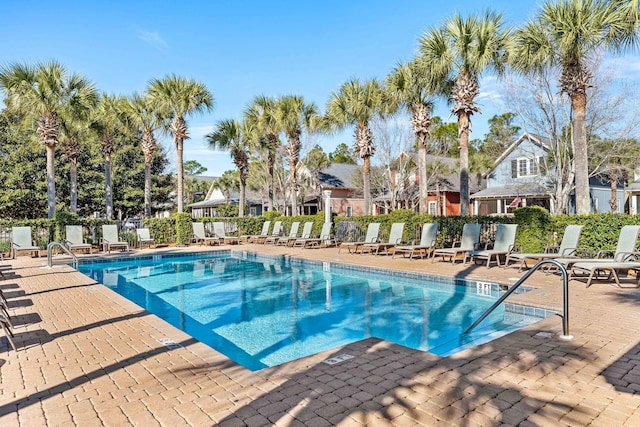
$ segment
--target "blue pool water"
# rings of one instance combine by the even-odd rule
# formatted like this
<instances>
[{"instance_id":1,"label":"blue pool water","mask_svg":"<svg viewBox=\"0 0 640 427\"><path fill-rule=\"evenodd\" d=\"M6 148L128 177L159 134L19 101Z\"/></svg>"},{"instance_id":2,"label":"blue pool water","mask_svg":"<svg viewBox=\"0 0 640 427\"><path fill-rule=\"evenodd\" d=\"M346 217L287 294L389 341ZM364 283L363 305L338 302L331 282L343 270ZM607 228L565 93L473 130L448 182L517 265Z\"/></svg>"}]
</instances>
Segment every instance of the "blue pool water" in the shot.
<instances>
[{"instance_id":1,"label":"blue pool water","mask_svg":"<svg viewBox=\"0 0 640 427\"><path fill-rule=\"evenodd\" d=\"M499 292L497 285L441 279L431 283L398 276L356 270L327 263L317 263L269 258L243 252L175 256L158 256L120 259L108 262L80 263L79 270L251 370L272 366L370 337L376 337L412 348L441 355L447 355L495 338L534 322L541 318L506 312L503 305L469 335L461 334L477 317L497 299Z\"/></svg>"}]
</instances>

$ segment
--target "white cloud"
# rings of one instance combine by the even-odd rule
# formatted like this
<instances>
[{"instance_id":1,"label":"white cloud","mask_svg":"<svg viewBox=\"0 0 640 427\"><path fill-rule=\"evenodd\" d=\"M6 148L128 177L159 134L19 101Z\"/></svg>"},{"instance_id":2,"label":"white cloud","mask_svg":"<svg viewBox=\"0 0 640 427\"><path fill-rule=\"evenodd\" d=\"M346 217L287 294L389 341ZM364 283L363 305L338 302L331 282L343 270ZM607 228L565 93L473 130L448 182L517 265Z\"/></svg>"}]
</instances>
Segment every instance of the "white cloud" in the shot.
<instances>
[{"instance_id":1,"label":"white cloud","mask_svg":"<svg viewBox=\"0 0 640 427\"><path fill-rule=\"evenodd\" d=\"M137 35L139 39L147 43L156 49L162 51L168 48L168 45L164 39L160 35L158 32L154 32L143 30L138 30Z\"/></svg>"}]
</instances>

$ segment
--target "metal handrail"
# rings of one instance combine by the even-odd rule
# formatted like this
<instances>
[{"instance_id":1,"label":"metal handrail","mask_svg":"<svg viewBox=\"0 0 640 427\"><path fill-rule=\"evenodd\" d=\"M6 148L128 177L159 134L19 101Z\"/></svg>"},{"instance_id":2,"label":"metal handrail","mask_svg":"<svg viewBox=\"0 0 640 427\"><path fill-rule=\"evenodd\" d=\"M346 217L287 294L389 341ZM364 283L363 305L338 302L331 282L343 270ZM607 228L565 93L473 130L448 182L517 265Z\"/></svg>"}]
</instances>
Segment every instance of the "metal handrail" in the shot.
<instances>
[{"instance_id":1,"label":"metal handrail","mask_svg":"<svg viewBox=\"0 0 640 427\"><path fill-rule=\"evenodd\" d=\"M76 255L71 251L61 242L54 241L48 244L47 249L47 263L49 267L52 267L53 265L52 249L56 246L58 246L63 249L64 252L71 256L73 260L72 264L71 264L73 268L77 269L78 265L78 260Z\"/></svg>"},{"instance_id":2,"label":"metal handrail","mask_svg":"<svg viewBox=\"0 0 640 427\"><path fill-rule=\"evenodd\" d=\"M503 295L488 309L469 327L462 334L467 334L479 324L492 312L508 297L535 271L545 264L552 264L559 268L562 275L563 285L563 314L559 315L562 319L563 334L559 337L562 339L569 340L573 339L573 336L569 335L569 322L568 318L569 314L568 293L568 274L565 266L556 260L550 259L538 261L529 271L528 271Z\"/></svg>"}]
</instances>

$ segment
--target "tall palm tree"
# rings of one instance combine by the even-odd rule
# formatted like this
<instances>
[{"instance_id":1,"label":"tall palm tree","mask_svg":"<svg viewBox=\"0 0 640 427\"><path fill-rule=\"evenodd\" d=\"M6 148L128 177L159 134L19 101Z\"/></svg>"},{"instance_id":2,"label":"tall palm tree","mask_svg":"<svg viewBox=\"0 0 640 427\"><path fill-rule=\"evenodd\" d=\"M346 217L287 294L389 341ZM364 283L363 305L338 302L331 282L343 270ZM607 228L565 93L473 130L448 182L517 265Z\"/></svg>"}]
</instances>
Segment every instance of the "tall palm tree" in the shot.
<instances>
[{"instance_id":1,"label":"tall palm tree","mask_svg":"<svg viewBox=\"0 0 640 427\"><path fill-rule=\"evenodd\" d=\"M168 121L168 112L156 109L152 99L148 96L134 94L125 105L126 118L133 131L139 135L140 139L140 145L144 155L145 167L144 202L145 200L145 218L151 218L151 168L157 147L155 132L163 128Z\"/></svg>"},{"instance_id":2,"label":"tall palm tree","mask_svg":"<svg viewBox=\"0 0 640 427\"><path fill-rule=\"evenodd\" d=\"M48 218L52 218L55 214L56 207L55 190L55 152L61 127L61 116L68 112L75 112L71 115L82 115L94 105L97 97L97 93L92 83L78 74L70 74L63 65L55 61L50 61L36 65L14 64L0 68L0 87L6 95L8 105L26 114L36 122L36 130L41 142L45 146L47 158L47 186Z\"/></svg>"},{"instance_id":3,"label":"tall palm tree","mask_svg":"<svg viewBox=\"0 0 640 427\"><path fill-rule=\"evenodd\" d=\"M184 176L183 167L183 141L189 138L188 128L184 117L192 113L208 111L213 108L213 96L202 82L174 75L170 75L162 79L154 79L149 82L147 89L147 93L154 103L154 107L164 111L170 111L172 119L168 129L173 135L176 147L177 159L177 212L183 212L183 180Z\"/></svg>"},{"instance_id":4,"label":"tall palm tree","mask_svg":"<svg viewBox=\"0 0 640 427\"><path fill-rule=\"evenodd\" d=\"M253 135L250 125L246 121L240 122L233 120L222 120L217 123L213 132L206 135L207 140L210 148L220 150L229 151L234 163L238 169L239 173L239 217L244 216L244 211L246 190L246 186L249 170L249 158L248 153Z\"/></svg>"},{"instance_id":5,"label":"tall palm tree","mask_svg":"<svg viewBox=\"0 0 640 427\"><path fill-rule=\"evenodd\" d=\"M268 210L273 210L275 206L274 201L274 182L275 172L274 170L278 148L282 145L278 136L282 129L278 120L277 107L277 101L270 97L259 95L253 101L245 112L245 120L262 137L257 140L258 147L266 150L268 155L267 159L268 177Z\"/></svg>"},{"instance_id":6,"label":"tall palm tree","mask_svg":"<svg viewBox=\"0 0 640 427\"><path fill-rule=\"evenodd\" d=\"M297 169L302 146L301 139L301 135L303 131L312 132L316 130L319 120L319 115L315 104L306 104L303 97L294 95L289 95L277 99L277 117L281 127L286 135L288 142L287 151L290 170L289 181L292 211L292 215L298 215L297 196L298 189L297 176Z\"/></svg>"},{"instance_id":7,"label":"tall palm tree","mask_svg":"<svg viewBox=\"0 0 640 427\"><path fill-rule=\"evenodd\" d=\"M415 60L396 66L387 77L386 86L394 100L404 106L411 115L412 125L418 149L419 199L419 211L424 214L428 212L428 198L427 175L427 141L430 135L431 115L436 95L441 94L447 90L446 79L435 78L430 72L432 67L421 66L420 62Z\"/></svg>"},{"instance_id":8,"label":"tall palm tree","mask_svg":"<svg viewBox=\"0 0 640 427\"><path fill-rule=\"evenodd\" d=\"M638 0L557 0L544 2L540 11L536 17L516 32L513 54L509 56L514 69L524 73L539 73L551 67L559 67L561 71L559 82L561 90L570 98L573 115L572 120L572 146L574 155L576 210L576 214L588 214L591 210L589 193L586 113L587 107L587 90L592 84L592 61L595 55L605 49L617 50L638 44Z\"/></svg>"},{"instance_id":9,"label":"tall palm tree","mask_svg":"<svg viewBox=\"0 0 640 427\"><path fill-rule=\"evenodd\" d=\"M80 122L76 120L64 120L62 123L59 141L65 156L68 159L70 168L69 180L70 186L70 212L77 213L78 186L77 185L77 173L78 159L81 153L80 140L87 136L88 124L86 121Z\"/></svg>"},{"instance_id":10,"label":"tall palm tree","mask_svg":"<svg viewBox=\"0 0 640 427\"><path fill-rule=\"evenodd\" d=\"M461 214L466 216L470 213L469 176L469 136L471 129L471 116L481 110L474 102L480 91L479 80L481 74L489 70L499 73L503 71L512 32L505 28L500 14L488 11L483 16L473 15L465 18L457 14L452 17L439 28L429 30L420 40L420 60L432 67L435 74L445 76L454 82L449 98L454 104L450 110L458 117L458 128L460 152L460 192Z\"/></svg>"},{"instance_id":11,"label":"tall palm tree","mask_svg":"<svg viewBox=\"0 0 640 427\"><path fill-rule=\"evenodd\" d=\"M332 94L327 106L326 119L333 127L341 129L349 125L355 125L355 145L354 149L358 156L363 159L363 189L366 214L371 214L371 181L370 177L371 167L370 159L375 151L370 125L370 121L375 117L385 113L386 102L382 86L374 79L362 83L357 79L352 79L342 85L339 91Z\"/></svg>"},{"instance_id":12,"label":"tall palm tree","mask_svg":"<svg viewBox=\"0 0 640 427\"><path fill-rule=\"evenodd\" d=\"M105 211L107 219L113 219L113 195L111 159L116 149L116 135L124 133L124 120L123 113L126 100L113 95L103 94L94 110L94 116L91 126L97 134L101 147L104 158L105 188Z\"/></svg>"}]
</instances>

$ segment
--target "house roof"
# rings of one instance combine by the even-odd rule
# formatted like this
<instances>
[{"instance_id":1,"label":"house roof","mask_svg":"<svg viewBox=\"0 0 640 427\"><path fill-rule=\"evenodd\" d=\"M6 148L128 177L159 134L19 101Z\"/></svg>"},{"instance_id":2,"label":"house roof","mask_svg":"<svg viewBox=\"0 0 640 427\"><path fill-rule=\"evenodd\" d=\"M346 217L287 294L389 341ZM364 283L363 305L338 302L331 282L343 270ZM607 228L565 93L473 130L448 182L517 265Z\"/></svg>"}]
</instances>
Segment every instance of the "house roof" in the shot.
<instances>
[{"instance_id":1,"label":"house roof","mask_svg":"<svg viewBox=\"0 0 640 427\"><path fill-rule=\"evenodd\" d=\"M321 187L327 189L349 189L354 188L353 180L354 172L360 168L360 166L356 165L337 163L333 163L321 171L320 170L319 179Z\"/></svg>"},{"instance_id":2,"label":"house roof","mask_svg":"<svg viewBox=\"0 0 640 427\"><path fill-rule=\"evenodd\" d=\"M493 170L513 151L526 139L537 145L546 151L549 151L551 148L551 139L538 135L526 132L524 132L521 136L512 143L496 160L492 169Z\"/></svg>"},{"instance_id":3,"label":"house roof","mask_svg":"<svg viewBox=\"0 0 640 427\"><path fill-rule=\"evenodd\" d=\"M482 199L505 198L518 196L525 197L548 197L550 189L547 187L538 183L525 183L521 184L509 185L497 187L487 188L471 195L470 199Z\"/></svg>"}]
</instances>

